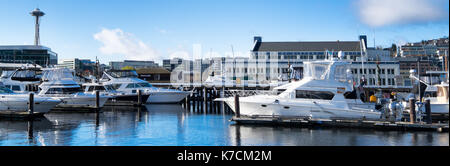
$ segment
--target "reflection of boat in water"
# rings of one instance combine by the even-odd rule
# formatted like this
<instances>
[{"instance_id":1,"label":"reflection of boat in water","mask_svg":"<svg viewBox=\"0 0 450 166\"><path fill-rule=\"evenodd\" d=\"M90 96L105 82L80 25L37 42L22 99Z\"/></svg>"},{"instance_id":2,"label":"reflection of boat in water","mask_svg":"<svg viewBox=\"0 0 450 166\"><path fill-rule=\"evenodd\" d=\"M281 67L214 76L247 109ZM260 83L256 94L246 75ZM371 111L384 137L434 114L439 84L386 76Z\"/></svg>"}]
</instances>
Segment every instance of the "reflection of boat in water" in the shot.
<instances>
[{"instance_id":1,"label":"reflection of boat in water","mask_svg":"<svg viewBox=\"0 0 450 166\"><path fill-rule=\"evenodd\" d=\"M39 131L48 130L52 129L53 125L53 123L46 118L40 118L32 121L14 120L1 120L0 123L0 133L6 134L9 132L20 132L27 131L28 129L28 123L31 122L33 123L33 127L34 131Z\"/></svg>"},{"instance_id":2,"label":"reflection of boat in water","mask_svg":"<svg viewBox=\"0 0 450 166\"><path fill-rule=\"evenodd\" d=\"M153 114L168 114L172 115L185 112L182 106L178 104L148 104L146 105L145 106L147 111Z\"/></svg>"},{"instance_id":3,"label":"reflection of boat in water","mask_svg":"<svg viewBox=\"0 0 450 166\"><path fill-rule=\"evenodd\" d=\"M305 70L304 77L301 81L291 83L284 86L285 90L278 95L259 95L240 98L240 114L246 116L280 116L291 117L322 118L328 119L336 118L365 119L379 120L382 114L376 110L358 107L358 104L350 104L346 95L354 91L351 83L348 83L350 74L347 69L348 63L343 61L331 60L325 61L305 62L304 66ZM223 100L234 110L234 98L228 98Z\"/></svg>"}]
</instances>

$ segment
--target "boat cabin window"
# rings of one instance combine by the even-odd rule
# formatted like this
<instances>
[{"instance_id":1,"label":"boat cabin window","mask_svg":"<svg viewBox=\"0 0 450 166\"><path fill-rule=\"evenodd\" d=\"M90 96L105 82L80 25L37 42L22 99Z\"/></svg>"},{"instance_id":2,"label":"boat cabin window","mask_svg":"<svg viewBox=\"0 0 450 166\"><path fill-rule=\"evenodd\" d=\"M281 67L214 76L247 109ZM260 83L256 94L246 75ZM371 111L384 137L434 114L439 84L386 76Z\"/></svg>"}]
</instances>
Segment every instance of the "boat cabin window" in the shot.
<instances>
[{"instance_id":1,"label":"boat cabin window","mask_svg":"<svg viewBox=\"0 0 450 166\"><path fill-rule=\"evenodd\" d=\"M16 85L12 85L14 86L11 86L11 90L16 91L21 91L21 90L20 86Z\"/></svg>"},{"instance_id":2,"label":"boat cabin window","mask_svg":"<svg viewBox=\"0 0 450 166\"><path fill-rule=\"evenodd\" d=\"M20 86L16 85L5 85L4 87L9 89L13 91L21 91L21 90Z\"/></svg>"},{"instance_id":3,"label":"boat cabin window","mask_svg":"<svg viewBox=\"0 0 450 166\"><path fill-rule=\"evenodd\" d=\"M136 85L139 85L139 87L145 87L143 88L148 87L152 87L152 85L148 83L139 83Z\"/></svg>"},{"instance_id":4,"label":"boat cabin window","mask_svg":"<svg viewBox=\"0 0 450 166\"><path fill-rule=\"evenodd\" d=\"M344 95L345 99L357 99L357 94L355 89L354 91L350 92L345 92Z\"/></svg>"},{"instance_id":5,"label":"boat cabin window","mask_svg":"<svg viewBox=\"0 0 450 166\"><path fill-rule=\"evenodd\" d=\"M134 83L131 83L127 85L126 88L141 88L152 87L152 85L148 83L136 83L138 84Z\"/></svg>"},{"instance_id":6,"label":"boat cabin window","mask_svg":"<svg viewBox=\"0 0 450 166\"><path fill-rule=\"evenodd\" d=\"M97 91L97 90L100 91L106 91L106 89L102 86L90 86L88 90L88 92Z\"/></svg>"},{"instance_id":7,"label":"boat cabin window","mask_svg":"<svg viewBox=\"0 0 450 166\"><path fill-rule=\"evenodd\" d=\"M123 84L113 84L112 87L113 88L116 90L120 88L122 85Z\"/></svg>"},{"instance_id":8,"label":"boat cabin window","mask_svg":"<svg viewBox=\"0 0 450 166\"><path fill-rule=\"evenodd\" d=\"M80 88L51 88L45 93L48 94L72 94L80 92L82 92L82 89Z\"/></svg>"},{"instance_id":9,"label":"boat cabin window","mask_svg":"<svg viewBox=\"0 0 450 166\"><path fill-rule=\"evenodd\" d=\"M0 86L0 93L6 94L4 93L8 94L15 93L13 91L8 88L4 87L5 86Z\"/></svg>"},{"instance_id":10,"label":"boat cabin window","mask_svg":"<svg viewBox=\"0 0 450 166\"><path fill-rule=\"evenodd\" d=\"M114 89L112 85L104 85L104 88L109 91L113 91Z\"/></svg>"},{"instance_id":11,"label":"boat cabin window","mask_svg":"<svg viewBox=\"0 0 450 166\"><path fill-rule=\"evenodd\" d=\"M129 84L125 87L128 88L135 88L135 84L133 83Z\"/></svg>"},{"instance_id":12,"label":"boat cabin window","mask_svg":"<svg viewBox=\"0 0 450 166\"><path fill-rule=\"evenodd\" d=\"M332 100L334 96L334 93L325 91L316 91L300 90L296 90L296 98L307 99L315 99L328 100Z\"/></svg>"}]
</instances>

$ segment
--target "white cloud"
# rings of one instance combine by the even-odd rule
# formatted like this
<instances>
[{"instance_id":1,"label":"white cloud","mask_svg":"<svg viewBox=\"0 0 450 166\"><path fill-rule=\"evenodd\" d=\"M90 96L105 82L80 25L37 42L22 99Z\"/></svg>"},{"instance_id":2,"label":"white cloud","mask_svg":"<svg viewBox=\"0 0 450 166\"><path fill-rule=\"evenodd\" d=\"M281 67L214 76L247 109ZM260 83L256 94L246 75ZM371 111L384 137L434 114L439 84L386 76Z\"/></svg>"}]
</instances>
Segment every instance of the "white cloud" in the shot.
<instances>
[{"instance_id":1,"label":"white cloud","mask_svg":"<svg viewBox=\"0 0 450 166\"><path fill-rule=\"evenodd\" d=\"M99 41L104 45L100 49L100 53L107 55L121 55L125 56L124 59L129 60L150 60L157 61L161 60L161 58L154 49L149 46L139 39L134 36L133 34L125 32L120 29L108 29L104 28L98 33L94 34L94 39Z\"/></svg>"},{"instance_id":2,"label":"white cloud","mask_svg":"<svg viewBox=\"0 0 450 166\"><path fill-rule=\"evenodd\" d=\"M427 23L436 21L440 21L448 18L448 11L446 11L445 6L446 5L445 0L358 0L357 4L361 21L370 26L375 27L379 27L389 25L409 24L422 23Z\"/></svg>"}]
</instances>

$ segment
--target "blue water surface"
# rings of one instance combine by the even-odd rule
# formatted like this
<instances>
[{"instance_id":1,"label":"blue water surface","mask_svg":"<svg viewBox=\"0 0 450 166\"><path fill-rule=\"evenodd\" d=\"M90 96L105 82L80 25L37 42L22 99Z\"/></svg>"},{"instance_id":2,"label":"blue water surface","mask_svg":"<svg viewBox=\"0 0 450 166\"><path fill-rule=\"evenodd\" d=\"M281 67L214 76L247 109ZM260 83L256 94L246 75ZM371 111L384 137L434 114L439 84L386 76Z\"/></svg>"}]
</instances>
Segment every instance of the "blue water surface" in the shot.
<instances>
[{"instance_id":1,"label":"blue water surface","mask_svg":"<svg viewBox=\"0 0 450 166\"><path fill-rule=\"evenodd\" d=\"M123 107L104 107L101 113L47 113L44 118L32 122L13 120L0 120L0 146L381 146L449 146L449 132L440 133L436 132L415 132L383 131L352 129L306 128L258 126L246 125L237 125L229 121L232 115L224 114L214 114L196 113L185 111L181 105L147 105L143 108Z\"/></svg>"}]
</instances>

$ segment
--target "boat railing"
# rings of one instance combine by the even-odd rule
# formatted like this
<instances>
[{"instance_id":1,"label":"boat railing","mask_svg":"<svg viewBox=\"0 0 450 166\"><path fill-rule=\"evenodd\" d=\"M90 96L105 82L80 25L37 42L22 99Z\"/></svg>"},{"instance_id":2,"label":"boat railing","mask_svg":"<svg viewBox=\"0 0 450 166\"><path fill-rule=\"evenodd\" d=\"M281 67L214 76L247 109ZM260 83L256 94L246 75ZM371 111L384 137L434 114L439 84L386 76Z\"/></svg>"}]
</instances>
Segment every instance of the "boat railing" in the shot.
<instances>
[{"instance_id":1,"label":"boat railing","mask_svg":"<svg viewBox=\"0 0 450 166\"><path fill-rule=\"evenodd\" d=\"M224 93L224 97L233 97L237 95L239 95L241 97L245 97L257 95L277 95L277 92L264 90L225 90Z\"/></svg>"}]
</instances>

